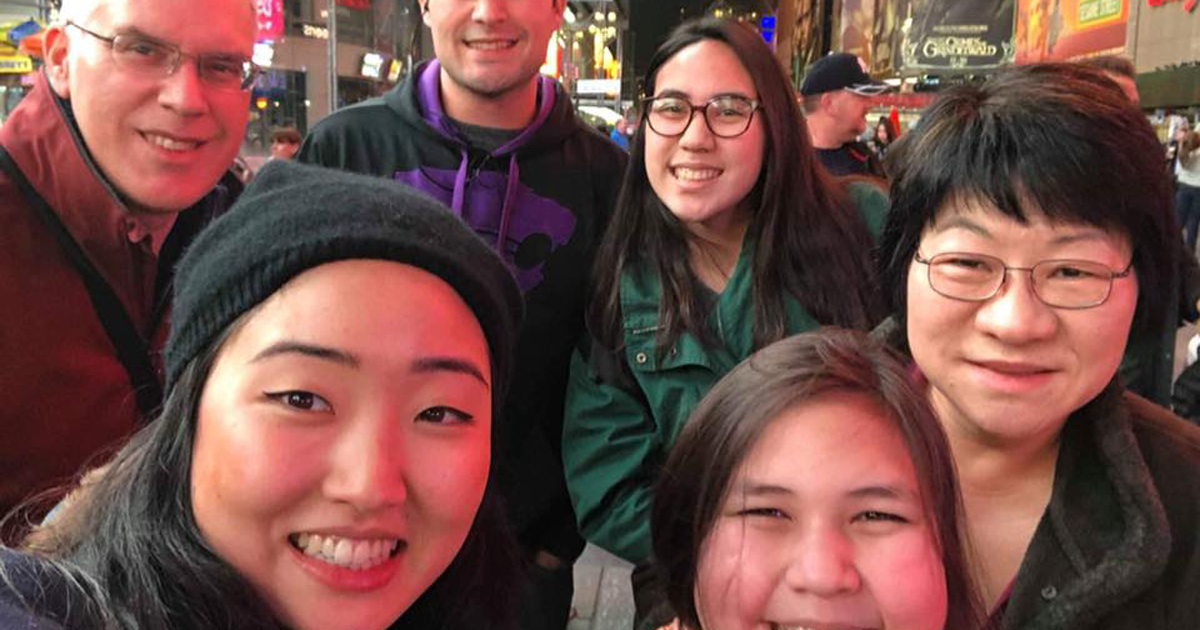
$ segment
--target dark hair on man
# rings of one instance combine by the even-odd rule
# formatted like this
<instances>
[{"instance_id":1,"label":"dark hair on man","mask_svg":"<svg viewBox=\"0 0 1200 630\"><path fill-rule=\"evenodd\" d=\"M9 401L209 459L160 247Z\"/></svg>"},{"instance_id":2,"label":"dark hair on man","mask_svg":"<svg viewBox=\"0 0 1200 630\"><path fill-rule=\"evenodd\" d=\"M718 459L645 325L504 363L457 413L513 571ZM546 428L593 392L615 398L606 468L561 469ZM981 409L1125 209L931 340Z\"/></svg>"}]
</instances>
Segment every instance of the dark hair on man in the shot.
<instances>
[{"instance_id":1,"label":"dark hair on man","mask_svg":"<svg viewBox=\"0 0 1200 630\"><path fill-rule=\"evenodd\" d=\"M754 343L757 348L785 336L785 296L790 293L818 322L862 328L875 324L881 312L869 259L872 244L867 229L847 195L830 180L816 160L794 90L774 55L757 34L734 21L702 18L679 25L658 49L647 66L646 95L653 96L657 73L677 52L699 42L713 40L729 46L754 80L765 137L763 165L757 183L749 194L753 207L747 236L755 245L753 265ZM587 315L592 334L612 350L621 346L620 283L622 272L642 263L661 281L660 327L656 345L664 353L685 330L706 343L712 340L701 286L690 269L687 230L657 196L650 185L645 166L645 137L652 132L644 120L633 139L630 159L613 218L600 245L596 260L593 298Z\"/></svg>"},{"instance_id":2,"label":"dark hair on man","mask_svg":"<svg viewBox=\"0 0 1200 630\"><path fill-rule=\"evenodd\" d=\"M978 628L980 605L966 559L966 542L959 528L962 511L954 465L948 442L921 389L914 382L897 356L882 344L858 332L828 328L793 336L764 347L737 366L716 384L693 411L670 454L657 483L652 510L652 530L655 558L660 566L667 598L685 628L701 630L695 602L695 589L702 546L725 503L736 472L771 423L787 410L832 394L852 393L868 397L902 434L914 468L924 508L944 565L949 607L946 629Z\"/></svg>"},{"instance_id":3,"label":"dark hair on man","mask_svg":"<svg viewBox=\"0 0 1200 630\"><path fill-rule=\"evenodd\" d=\"M271 132L271 143L277 143L300 144L303 139L299 131L295 128L290 126L277 128Z\"/></svg>"},{"instance_id":4,"label":"dark hair on man","mask_svg":"<svg viewBox=\"0 0 1200 630\"><path fill-rule=\"evenodd\" d=\"M1079 62L1082 65L1098 69L1103 71L1132 79L1136 79L1136 70L1134 64L1128 59L1124 57L1116 55L1104 55L1086 59Z\"/></svg>"},{"instance_id":5,"label":"dark hair on man","mask_svg":"<svg viewBox=\"0 0 1200 630\"><path fill-rule=\"evenodd\" d=\"M68 624L73 628L167 630L224 628L278 630L280 623L250 584L210 548L197 527L191 503L190 475L199 400L221 345L253 309L233 324L183 368L158 418L120 450L103 471L72 494L51 521L30 535L24 547L42 560L42 571L69 586L71 600L80 602L72 614L87 621ZM510 628L518 562L493 486L489 483L474 523L460 552L439 579L390 628L394 630L448 627ZM471 606L462 605L462 593L471 593ZM0 567L0 586L7 579Z\"/></svg>"},{"instance_id":6,"label":"dark hair on man","mask_svg":"<svg viewBox=\"0 0 1200 630\"><path fill-rule=\"evenodd\" d=\"M1051 63L1011 67L983 85L959 87L946 91L890 149L887 157L892 205L880 245L881 279L894 314L902 324L905 318L907 274L923 233L946 207L966 201L979 201L1020 223L1027 223L1031 213L1042 213L1051 221L1084 223L1126 237L1130 242L1139 291L1134 331L1150 332L1161 325L1177 269L1179 229L1172 208L1171 185L1161 164L1162 152L1157 138L1144 115L1134 109L1119 88L1099 70L1077 64Z\"/></svg>"}]
</instances>

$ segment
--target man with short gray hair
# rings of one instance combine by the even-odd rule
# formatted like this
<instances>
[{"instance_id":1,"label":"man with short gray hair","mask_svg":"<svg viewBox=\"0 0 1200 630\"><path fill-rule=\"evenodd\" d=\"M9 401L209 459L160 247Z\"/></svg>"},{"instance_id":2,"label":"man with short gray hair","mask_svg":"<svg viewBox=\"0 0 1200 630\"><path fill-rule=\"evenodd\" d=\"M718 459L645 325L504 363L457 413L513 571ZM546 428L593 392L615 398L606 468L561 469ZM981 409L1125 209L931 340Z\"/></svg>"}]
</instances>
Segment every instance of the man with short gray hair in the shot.
<instances>
[{"instance_id":1,"label":"man with short gray hair","mask_svg":"<svg viewBox=\"0 0 1200 630\"><path fill-rule=\"evenodd\" d=\"M249 88L255 75L250 59L258 24L251 0L65 0L59 21L45 32L44 65L33 88L0 129L0 345L0 378L6 399L0 414L0 516L34 494L64 484L152 415L160 404L158 356L165 333L171 273L176 257L205 223L229 205L241 186L226 173L240 147L249 110ZM16 527L0 535L17 536Z\"/></svg>"}]
</instances>

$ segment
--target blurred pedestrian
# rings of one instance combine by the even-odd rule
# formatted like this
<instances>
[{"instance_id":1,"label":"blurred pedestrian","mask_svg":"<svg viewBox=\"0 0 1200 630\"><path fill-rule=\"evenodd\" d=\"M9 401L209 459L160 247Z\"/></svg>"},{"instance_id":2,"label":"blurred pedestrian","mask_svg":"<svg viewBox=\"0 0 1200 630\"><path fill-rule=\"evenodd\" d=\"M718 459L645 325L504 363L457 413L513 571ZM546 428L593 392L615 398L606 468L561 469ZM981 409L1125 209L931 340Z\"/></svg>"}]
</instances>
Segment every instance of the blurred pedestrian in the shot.
<instances>
[{"instance_id":1,"label":"blurred pedestrian","mask_svg":"<svg viewBox=\"0 0 1200 630\"><path fill-rule=\"evenodd\" d=\"M898 135L895 130L891 119L886 116L880 116L876 124L873 128L873 133L872 138L867 144L878 160L883 161L889 147L895 140Z\"/></svg>"},{"instance_id":2,"label":"blurred pedestrian","mask_svg":"<svg viewBox=\"0 0 1200 630\"><path fill-rule=\"evenodd\" d=\"M302 141L302 137L298 130L293 127L281 127L272 131L271 136L270 159L283 159L288 160L293 159L298 151Z\"/></svg>"},{"instance_id":3,"label":"blurred pedestrian","mask_svg":"<svg viewBox=\"0 0 1200 630\"><path fill-rule=\"evenodd\" d=\"M1178 241L1180 250L1179 260L1178 287L1168 293L1170 300L1165 306L1165 319L1160 329L1147 331L1131 337L1119 372L1127 388L1150 400L1168 408L1172 406L1172 383L1174 379L1176 335L1178 328L1185 323L1196 322L1200 314L1200 266L1193 250L1182 237ZM1133 105L1138 106L1140 99L1135 80L1136 74L1133 64L1126 58L1114 55L1107 55L1082 61L1082 65L1098 69L1118 86Z\"/></svg>"},{"instance_id":4,"label":"blurred pedestrian","mask_svg":"<svg viewBox=\"0 0 1200 630\"><path fill-rule=\"evenodd\" d=\"M886 85L871 78L865 71L860 60L850 53L833 53L818 60L808 67L800 88L803 110L812 144L822 165L833 175L869 175L883 178L884 174L882 166L868 147L857 139L866 130L866 115L871 105L871 98L886 91Z\"/></svg>"}]
</instances>

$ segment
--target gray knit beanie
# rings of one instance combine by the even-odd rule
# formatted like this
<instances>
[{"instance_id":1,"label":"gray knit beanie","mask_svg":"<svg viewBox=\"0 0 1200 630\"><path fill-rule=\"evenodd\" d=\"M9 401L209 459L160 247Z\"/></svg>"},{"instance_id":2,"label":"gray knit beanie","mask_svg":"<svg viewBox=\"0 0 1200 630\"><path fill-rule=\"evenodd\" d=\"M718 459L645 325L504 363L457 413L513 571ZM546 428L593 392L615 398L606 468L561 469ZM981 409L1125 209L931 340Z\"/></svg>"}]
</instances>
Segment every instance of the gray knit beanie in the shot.
<instances>
[{"instance_id":1,"label":"gray knit beanie","mask_svg":"<svg viewBox=\"0 0 1200 630\"><path fill-rule=\"evenodd\" d=\"M267 163L232 208L200 234L179 262L175 282L170 331L164 354L168 394L185 366L242 314L258 305L296 275L322 264L349 259L377 259L394 261L418 267L435 275L454 288L472 310L487 339L491 357L494 400L501 401L511 371L517 334L524 302L513 277L498 255L461 220L438 202L410 188L391 181L279 160Z\"/></svg>"}]
</instances>

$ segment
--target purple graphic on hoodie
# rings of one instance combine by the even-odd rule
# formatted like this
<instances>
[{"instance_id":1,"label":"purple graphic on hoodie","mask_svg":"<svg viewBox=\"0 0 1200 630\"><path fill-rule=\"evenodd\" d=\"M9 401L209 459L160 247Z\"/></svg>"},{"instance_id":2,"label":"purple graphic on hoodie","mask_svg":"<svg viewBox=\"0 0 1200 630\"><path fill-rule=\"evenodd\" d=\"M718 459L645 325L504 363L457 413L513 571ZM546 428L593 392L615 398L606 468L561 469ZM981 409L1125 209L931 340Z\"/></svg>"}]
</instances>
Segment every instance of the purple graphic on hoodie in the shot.
<instances>
[{"instance_id":1,"label":"purple graphic on hoodie","mask_svg":"<svg viewBox=\"0 0 1200 630\"><path fill-rule=\"evenodd\" d=\"M470 175L470 148L452 120L443 112L439 87L440 65L436 59L426 63L417 80L418 102L423 120L461 153L458 170L423 167L409 171L396 171L392 179L423 191L446 204L495 247L511 266L519 286L527 293L543 280L542 268L554 251L569 241L575 229L576 219L570 210L550 199L538 195L520 182L517 154L520 148L536 135L553 110L556 97L555 81L539 76L537 111L533 121L513 139L490 153L488 158L496 162L507 162L507 171L486 170Z\"/></svg>"},{"instance_id":2,"label":"purple graphic on hoodie","mask_svg":"<svg viewBox=\"0 0 1200 630\"><path fill-rule=\"evenodd\" d=\"M574 232L576 219L570 211L553 200L540 196L518 181L508 211L511 216L503 248L496 247L510 265L521 288L525 293L537 286L543 279L542 267L553 252L568 241ZM460 216L491 245L496 246L501 227L502 211L507 190L507 177L503 172L481 171L467 186ZM451 205L457 172L453 170L425 168L418 170L394 173L394 179L423 191L446 204Z\"/></svg>"}]
</instances>

